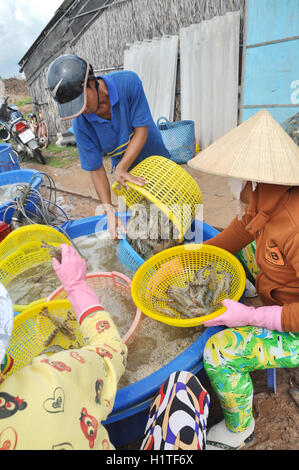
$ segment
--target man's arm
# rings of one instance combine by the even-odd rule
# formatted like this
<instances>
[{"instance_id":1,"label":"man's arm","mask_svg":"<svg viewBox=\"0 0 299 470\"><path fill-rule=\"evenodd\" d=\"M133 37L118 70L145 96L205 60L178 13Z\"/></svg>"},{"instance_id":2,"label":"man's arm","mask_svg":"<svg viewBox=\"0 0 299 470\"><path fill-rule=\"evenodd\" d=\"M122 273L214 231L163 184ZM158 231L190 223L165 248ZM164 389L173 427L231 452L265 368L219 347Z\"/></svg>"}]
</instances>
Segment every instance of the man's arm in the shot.
<instances>
[{"instance_id":1,"label":"man's arm","mask_svg":"<svg viewBox=\"0 0 299 470\"><path fill-rule=\"evenodd\" d=\"M118 164L115 171L115 178L118 183L128 189L127 185L125 183L127 180L140 186L144 186L145 182L144 178L133 176L127 171L138 156L145 144L147 139L148 134L148 130L147 126L134 128L134 134L131 141L128 146L126 151L123 156L121 160Z\"/></svg>"},{"instance_id":2,"label":"man's arm","mask_svg":"<svg viewBox=\"0 0 299 470\"><path fill-rule=\"evenodd\" d=\"M112 204L110 184L105 170L102 165L98 170L91 171L91 176L96 192L102 205L104 211L107 218L108 228L112 238L115 239L120 238L120 234L118 232L118 227L123 232L125 232L125 228L121 221L115 214L115 210Z\"/></svg>"},{"instance_id":3,"label":"man's arm","mask_svg":"<svg viewBox=\"0 0 299 470\"><path fill-rule=\"evenodd\" d=\"M111 192L110 185L104 166L102 166L98 169L90 172L93 183L97 194L101 203L105 206L106 204L110 206L112 205L111 198Z\"/></svg>"}]
</instances>

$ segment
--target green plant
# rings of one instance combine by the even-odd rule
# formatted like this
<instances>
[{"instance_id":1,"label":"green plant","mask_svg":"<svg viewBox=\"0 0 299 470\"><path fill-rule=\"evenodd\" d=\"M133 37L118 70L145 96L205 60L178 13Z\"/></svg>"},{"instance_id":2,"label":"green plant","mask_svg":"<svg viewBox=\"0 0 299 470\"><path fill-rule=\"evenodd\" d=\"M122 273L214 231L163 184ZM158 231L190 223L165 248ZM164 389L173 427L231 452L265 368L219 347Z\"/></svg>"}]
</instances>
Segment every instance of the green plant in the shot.
<instances>
[{"instance_id":1,"label":"green plant","mask_svg":"<svg viewBox=\"0 0 299 470\"><path fill-rule=\"evenodd\" d=\"M17 101L14 103L16 106L21 107L27 104L30 104L31 103L31 99L30 96L26 97L25 99Z\"/></svg>"},{"instance_id":2,"label":"green plant","mask_svg":"<svg viewBox=\"0 0 299 470\"><path fill-rule=\"evenodd\" d=\"M47 148L43 150L44 157L46 157L47 165L59 168L62 168L70 164L78 159L78 150L76 146L70 145L62 147L58 146L54 143L50 143Z\"/></svg>"}]
</instances>

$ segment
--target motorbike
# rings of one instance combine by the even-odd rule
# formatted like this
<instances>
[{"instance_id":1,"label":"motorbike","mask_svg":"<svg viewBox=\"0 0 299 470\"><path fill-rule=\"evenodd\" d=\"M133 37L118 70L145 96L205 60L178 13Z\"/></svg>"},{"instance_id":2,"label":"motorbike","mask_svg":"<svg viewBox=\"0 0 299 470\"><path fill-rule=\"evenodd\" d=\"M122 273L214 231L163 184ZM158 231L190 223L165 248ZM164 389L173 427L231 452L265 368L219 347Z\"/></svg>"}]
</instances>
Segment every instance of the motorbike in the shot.
<instances>
[{"instance_id":1,"label":"motorbike","mask_svg":"<svg viewBox=\"0 0 299 470\"><path fill-rule=\"evenodd\" d=\"M12 139L16 145L16 150L20 156L21 161L25 158L26 154L30 158L34 158L38 163L45 164L46 161L40 149L42 145L31 130L27 121L16 105L8 105L9 96L6 96L0 106L0 139L6 142Z\"/></svg>"}]
</instances>

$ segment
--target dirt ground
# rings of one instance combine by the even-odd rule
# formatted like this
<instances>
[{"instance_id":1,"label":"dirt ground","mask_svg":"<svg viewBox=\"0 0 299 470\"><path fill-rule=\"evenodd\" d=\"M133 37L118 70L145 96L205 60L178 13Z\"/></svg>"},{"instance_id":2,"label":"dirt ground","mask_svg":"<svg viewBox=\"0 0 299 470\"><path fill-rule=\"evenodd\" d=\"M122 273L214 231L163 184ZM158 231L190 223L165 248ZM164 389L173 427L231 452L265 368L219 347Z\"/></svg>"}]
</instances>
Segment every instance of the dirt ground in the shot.
<instances>
[{"instance_id":1,"label":"dirt ground","mask_svg":"<svg viewBox=\"0 0 299 470\"><path fill-rule=\"evenodd\" d=\"M12 78L3 79L4 86L5 96L9 96L8 104L14 104L20 101L24 100L29 97L29 90L26 84L25 80L14 77ZM19 107L20 111L25 115L32 112L32 104L25 104Z\"/></svg>"},{"instance_id":2,"label":"dirt ground","mask_svg":"<svg viewBox=\"0 0 299 470\"><path fill-rule=\"evenodd\" d=\"M299 384L299 368L295 369L277 369L277 391L275 395L267 386L266 371L258 371L251 374L254 387L254 415L256 423L255 434L255 442L248 450L299 450L298 432L299 426L299 409L293 400L289 392L290 387L294 380ZM78 219L95 215L101 213L98 204L97 196L93 188L89 175L80 169L79 161L74 163L63 169L54 168L49 166L42 166L32 161L21 165L25 168L35 168L52 176L57 187L57 202L65 211L71 219ZM206 176L202 177L190 169L185 167L197 181L203 193L205 207L204 220L208 224L218 228L224 228L233 216L235 207L234 202L228 188L223 180ZM7 95L11 96L10 103L20 100L29 95L25 84L16 79L9 79L9 82L5 80ZM206 377L202 383L211 395L211 405L208 426L211 426L222 419L221 409L218 401ZM134 443L126 447L126 449L139 449L139 443ZM30 105L20 110L25 113L30 112Z\"/></svg>"}]
</instances>

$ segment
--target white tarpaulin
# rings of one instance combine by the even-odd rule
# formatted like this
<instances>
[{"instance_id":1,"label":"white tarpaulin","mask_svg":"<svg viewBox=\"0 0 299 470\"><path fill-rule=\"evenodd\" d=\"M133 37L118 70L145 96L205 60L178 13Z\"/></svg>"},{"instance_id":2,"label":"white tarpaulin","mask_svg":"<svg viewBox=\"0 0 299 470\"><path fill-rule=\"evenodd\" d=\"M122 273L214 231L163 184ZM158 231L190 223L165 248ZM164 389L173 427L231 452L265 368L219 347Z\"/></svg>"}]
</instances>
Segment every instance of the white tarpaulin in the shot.
<instances>
[{"instance_id":1,"label":"white tarpaulin","mask_svg":"<svg viewBox=\"0 0 299 470\"><path fill-rule=\"evenodd\" d=\"M164 116L171 121L173 120L177 69L178 49L178 36L166 36L162 38L138 42L128 46L124 53L124 69L136 72L142 80L144 89L146 94L153 118L156 124L158 117Z\"/></svg>"},{"instance_id":2,"label":"white tarpaulin","mask_svg":"<svg viewBox=\"0 0 299 470\"><path fill-rule=\"evenodd\" d=\"M233 128L237 126L238 114L238 85L239 63L239 46L240 12L232 12L222 16L217 16L212 19L180 29L180 63L181 85L181 118L195 120L195 134L201 149L206 147Z\"/></svg>"}]
</instances>

